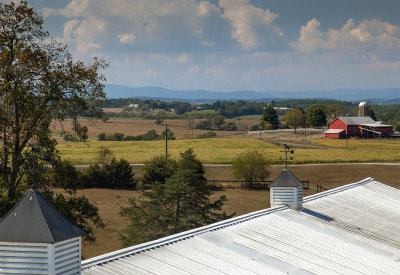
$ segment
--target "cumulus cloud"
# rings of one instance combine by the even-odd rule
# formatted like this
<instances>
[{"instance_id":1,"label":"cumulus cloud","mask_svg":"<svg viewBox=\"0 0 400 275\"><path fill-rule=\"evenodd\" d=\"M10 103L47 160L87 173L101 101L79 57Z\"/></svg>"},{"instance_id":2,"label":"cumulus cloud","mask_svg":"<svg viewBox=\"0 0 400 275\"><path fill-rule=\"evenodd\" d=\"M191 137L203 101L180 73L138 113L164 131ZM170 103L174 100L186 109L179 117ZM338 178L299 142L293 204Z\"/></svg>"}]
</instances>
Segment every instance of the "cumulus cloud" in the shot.
<instances>
[{"instance_id":1,"label":"cumulus cloud","mask_svg":"<svg viewBox=\"0 0 400 275\"><path fill-rule=\"evenodd\" d=\"M135 38L136 38L134 34L131 34L127 33L125 34L120 34L119 33L118 38L121 44L130 44L134 42Z\"/></svg>"},{"instance_id":2,"label":"cumulus cloud","mask_svg":"<svg viewBox=\"0 0 400 275\"><path fill-rule=\"evenodd\" d=\"M284 36L281 30L271 23L278 18L278 14L272 12L268 9L264 10L261 8L251 5L249 0L220 0L219 5L224 8L223 17L231 22L233 28L231 32L233 38L237 40L241 44L243 48L248 49L259 47L264 41L263 40L266 35L272 33L278 36Z\"/></svg>"},{"instance_id":3,"label":"cumulus cloud","mask_svg":"<svg viewBox=\"0 0 400 275\"><path fill-rule=\"evenodd\" d=\"M292 47L296 49L297 50L304 52L310 52L321 47L321 46L324 42L324 34L319 30L320 22L314 18L308 22L306 26L302 26L300 32L300 37L297 43L291 43Z\"/></svg>"},{"instance_id":4,"label":"cumulus cloud","mask_svg":"<svg viewBox=\"0 0 400 275\"><path fill-rule=\"evenodd\" d=\"M172 0L168 1L150 0L119 0L118 2L105 0L72 0L68 5L61 9L54 9L46 8L42 10L45 16L60 15L69 19L64 28L64 40L75 47L78 52L83 53L89 48L88 44L99 44L105 49L118 51L118 45L113 44L117 40L119 45L132 45L138 50L145 51L150 48L154 49L175 51L186 48L205 47L203 40L214 44L215 29L226 27L217 20L223 20L220 15L220 7L208 1L186 0ZM209 24L215 24L214 29L210 28ZM74 29L71 31L72 21Z\"/></svg>"},{"instance_id":5,"label":"cumulus cloud","mask_svg":"<svg viewBox=\"0 0 400 275\"><path fill-rule=\"evenodd\" d=\"M398 50L400 47L400 27L377 19L365 20L357 25L353 19L349 19L340 29L330 29L324 34L319 28L320 22L314 18L308 22L306 26L302 26L300 32L300 37L297 42L291 43L291 46L297 50L303 52L310 52L321 49L326 50L358 50L375 48L373 49L390 49L390 48Z\"/></svg>"}]
</instances>

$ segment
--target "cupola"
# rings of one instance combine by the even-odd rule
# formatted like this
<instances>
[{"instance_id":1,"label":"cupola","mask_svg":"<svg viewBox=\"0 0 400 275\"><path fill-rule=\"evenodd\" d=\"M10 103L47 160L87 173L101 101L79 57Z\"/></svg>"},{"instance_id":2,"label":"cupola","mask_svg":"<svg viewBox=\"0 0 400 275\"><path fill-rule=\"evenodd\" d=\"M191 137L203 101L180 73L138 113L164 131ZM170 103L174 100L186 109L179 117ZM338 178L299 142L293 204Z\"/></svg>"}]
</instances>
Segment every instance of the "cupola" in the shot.
<instances>
[{"instance_id":1,"label":"cupola","mask_svg":"<svg viewBox=\"0 0 400 275\"><path fill-rule=\"evenodd\" d=\"M81 237L87 234L79 228L60 213L48 202L38 190L30 189L18 203L4 218L0 223L0 248L1 252L0 271L1 274L79 274L81 266Z\"/></svg>"},{"instance_id":2,"label":"cupola","mask_svg":"<svg viewBox=\"0 0 400 275\"><path fill-rule=\"evenodd\" d=\"M294 208L298 209L302 209L303 199L303 184L289 169L284 169L280 174L270 185L270 199L271 207L274 207L283 205L287 205Z\"/></svg>"}]
</instances>

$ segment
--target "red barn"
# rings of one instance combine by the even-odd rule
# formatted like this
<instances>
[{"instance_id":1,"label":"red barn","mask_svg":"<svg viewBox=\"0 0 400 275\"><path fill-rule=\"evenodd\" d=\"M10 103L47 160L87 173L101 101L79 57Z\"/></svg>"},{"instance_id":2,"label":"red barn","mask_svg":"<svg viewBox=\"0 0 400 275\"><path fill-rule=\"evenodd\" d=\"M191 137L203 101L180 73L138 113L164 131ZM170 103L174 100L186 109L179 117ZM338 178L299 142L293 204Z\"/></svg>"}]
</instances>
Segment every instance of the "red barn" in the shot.
<instances>
[{"instance_id":1,"label":"red barn","mask_svg":"<svg viewBox=\"0 0 400 275\"><path fill-rule=\"evenodd\" d=\"M382 124L381 122L375 122L372 118L368 117L337 117L330 125L330 129L324 132L324 138L334 138L359 137L369 138L382 137L392 136L394 132L393 130L393 126L389 125Z\"/></svg>"}]
</instances>

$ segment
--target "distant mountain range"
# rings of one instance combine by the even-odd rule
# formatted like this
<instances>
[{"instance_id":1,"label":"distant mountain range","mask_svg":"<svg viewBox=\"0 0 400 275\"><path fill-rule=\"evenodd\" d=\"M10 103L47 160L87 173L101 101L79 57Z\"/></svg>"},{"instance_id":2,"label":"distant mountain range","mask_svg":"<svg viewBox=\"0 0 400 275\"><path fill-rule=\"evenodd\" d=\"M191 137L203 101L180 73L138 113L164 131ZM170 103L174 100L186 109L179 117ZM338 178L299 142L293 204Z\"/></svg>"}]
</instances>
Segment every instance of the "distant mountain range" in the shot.
<instances>
[{"instance_id":1,"label":"distant mountain range","mask_svg":"<svg viewBox=\"0 0 400 275\"><path fill-rule=\"evenodd\" d=\"M400 104L400 89L345 89L331 90L290 92L284 91L270 91L262 92L246 91L224 92L220 92L201 90L174 90L157 87L132 87L110 84L106 84L105 90L108 98L148 98L175 99L192 101L199 100L258 100L269 101L273 99L277 100L292 99L330 99L348 101L361 101L363 100L370 101L375 104Z\"/></svg>"}]
</instances>

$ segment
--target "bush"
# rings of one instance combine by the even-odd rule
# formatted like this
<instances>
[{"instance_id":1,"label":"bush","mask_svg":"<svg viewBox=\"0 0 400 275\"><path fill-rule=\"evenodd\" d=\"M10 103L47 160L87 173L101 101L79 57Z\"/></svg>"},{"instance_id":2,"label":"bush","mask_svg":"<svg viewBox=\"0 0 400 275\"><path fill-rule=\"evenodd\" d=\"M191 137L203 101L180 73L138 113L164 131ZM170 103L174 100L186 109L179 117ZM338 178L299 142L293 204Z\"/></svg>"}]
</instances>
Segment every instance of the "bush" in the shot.
<instances>
[{"instance_id":1,"label":"bush","mask_svg":"<svg viewBox=\"0 0 400 275\"><path fill-rule=\"evenodd\" d=\"M198 129L208 130L212 130L213 129L212 126L212 121L208 119L207 120L203 120L196 124L195 128Z\"/></svg>"},{"instance_id":2,"label":"bush","mask_svg":"<svg viewBox=\"0 0 400 275\"><path fill-rule=\"evenodd\" d=\"M260 129L260 127L257 123L256 125L252 125L250 128L250 131L259 131Z\"/></svg>"},{"instance_id":3,"label":"bush","mask_svg":"<svg viewBox=\"0 0 400 275\"><path fill-rule=\"evenodd\" d=\"M203 134L199 134L196 138L202 139L203 138L213 138L217 136L218 135L214 132L210 131Z\"/></svg>"},{"instance_id":4,"label":"bush","mask_svg":"<svg viewBox=\"0 0 400 275\"><path fill-rule=\"evenodd\" d=\"M237 131L237 124L236 126L235 122L229 122L227 123L226 123L220 127L220 130L225 131Z\"/></svg>"},{"instance_id":5,"label":"bush","mask_svg":"<svg viewBox=\"0 0 400 275\"><path fill-rule=\"evenodd\" d=\"M106 135L103 131L103 133L100 133L98 136L98 140L101 141L105 141L106 139Z\"/></svg>"},{"instance_id":6,"label":"bush","mask_svg":"<svg viewBox=\"0 0 400 275\"><path fill-rule=\"evenodd\" d=\"M96 164L90 165L88 169L83 173L82 187L89 188L108 188L131 189L135 189L136 185L136 181L134 178L134 173L128 161L122 159L117 161L114 157L109 164L102 165Z\"/></svg>"},{"instance_id":7,"label":"bush","mask_svg":"<svg viewBox=\"0 0 400 275\"><path fill-rule=\"evenodd\" d=\"M105 140L110 141L123 141L124 139L124 134L120 133L115 133L109 136L106 136Z\"/></svg>"},{"instance_id":8,"label":"bush","mask_svg":"<svg viewBox=\"0 0 400 275\"><path fill-rule=\"evenodd\" d=\"M399 132L400 130L400 122L397 122L395 125L394 130Z\"/></svg>"},{"instance_id":9,"label":"bush","mask_svg":"<svg viewBox=\"0 0 400 275\"><path fill-rule=\"evenodd\" d=\"M243 179L248 185L251 189L253 181L264 181L270 174L269 168L270 166L270 160L266 157L264 151L254 149L249 151L244 152L236 156L232 163L232 168L234 173L234 177L238 179Z\"/></svg>"},{"instance_id":10,"label":"bush","mask_svg":"<svg viewBox=\"0 0 400 275\"><path fill-rule=\"evenodd\" d=\"M88 188L113 188L134 189L136 186L136 181L134 178L134 173L128 161L122 159L118 160L114 157L112 152L106 148L101 148L98 154L98 156L95 164L90 165L82 174L81 186Z\"/></svg>"}]
</instances>

